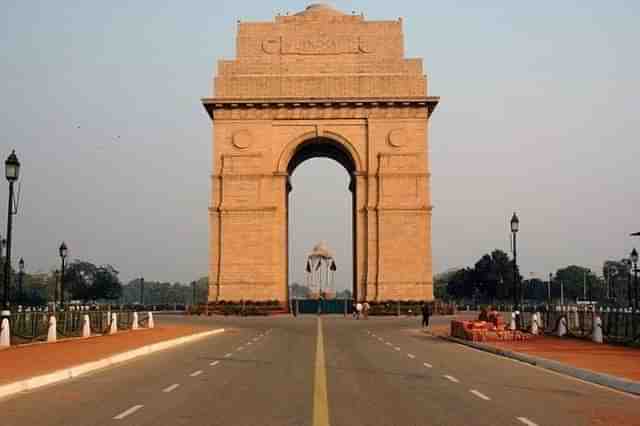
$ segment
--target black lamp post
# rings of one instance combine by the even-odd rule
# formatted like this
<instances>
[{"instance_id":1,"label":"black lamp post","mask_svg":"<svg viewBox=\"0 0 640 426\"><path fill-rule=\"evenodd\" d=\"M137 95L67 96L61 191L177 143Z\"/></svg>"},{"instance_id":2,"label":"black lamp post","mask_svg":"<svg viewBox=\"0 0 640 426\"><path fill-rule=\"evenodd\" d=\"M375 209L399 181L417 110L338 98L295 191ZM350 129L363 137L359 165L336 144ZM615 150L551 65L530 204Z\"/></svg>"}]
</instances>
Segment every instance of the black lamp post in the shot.
<instances>
[{"instance_id":1,"label":"black lamp post","mask_svg":"<svg viewBox=\"0 0 640 426\"><path fill-rule=\"evenodd\" d=\"M140 279L140 303L143 307L144 305L144 279L142 276Z\"/></svg>"},{"instance_id":2,"label":"black lamp post","mask_svg":"<svg viewBox=\"0 0 640 426\"><path fill-rule=\"evenodd\" d=\"M518 299L517 284L519 282L518 278L517 263L517 245L516 243L517 233L519 230L519 220L515 212L514 213L510 222L511 229L513 240L513 258L514 256L513 265L513 270L514 274L513 281L513 293L514 305L516 311L519 307Z\"/></svg>"},{"instance_id":3,"label":"black lamp post","mask_svg":"<svg viewBox=\"0 0 640 426\"><path fill-rule=\"evenodd\" d=\"M53 309L55 312L58 303L59 297L59 285L58 281L59 277L59 271L55 269L54 274L54 300Z\"/></svg>"},{"instance_id":4,"label":"black lamp post","mask_svg":"<svg viewBox=\"0 0 640 426\"><path fill-rule=\"evenodd\" d=\"M64 278L65 270L65 261L68 254L68 249L64 241L59 248L59 253L61 260L60 286L61 290L60 299L62 307L64 307L65 297L65 282Z\"/></svg>"},{"instance_id":5,"label":"black lamp post","mask_svg":"<svg viewBox=\"0 0 640 426\"><path fill-rule=\"evenodd\" d=\"M6 252L4 268L4 293L3 308L1 316L6 317L10 316L9 303L9 288L11 268L10 269L11 259L12 229L12 218L15 212L13 204L14 204L14 183L18 180L19 176L20 164L14 150L13 150L5 162L5 176L9 184L8 214L7 221L7 235Z\"/></svg>"},{"instance_id":6,"label":"black lamp post","mask_svg":"<svg viewBox=\"0 0 640 426\"><path fill-rule=\"evenodd\" d=\"M553 278L553 274L551 273L549 273L548 291L548 304L551 305L551 286Z\"/></svg>"},{"instance_id":7,"label":"black lamp post","mask_svg":"<svg viewBox=\"0 0 640 426\"><path fill-rule=\"evenodd\" d=\"M633 267L632 272L633 270L634 282L634 293L635 297L634 306L634 310L638 310L638 269L637 265L638 261L638 251L634 248L631 253L630 257Z\"/></svg>"},{"instance_id":8,"label":"black lamp post","mask_svg":"<svg viewBox=\"0 0 640 426\"><path fill-rule=\"evenodd\" d=\"M23 280L25 265L23 258L20 258L19 263L18 287L18 300L20 304L23 300L24 293L23 292Z\"/></svg>"}]
</instances>

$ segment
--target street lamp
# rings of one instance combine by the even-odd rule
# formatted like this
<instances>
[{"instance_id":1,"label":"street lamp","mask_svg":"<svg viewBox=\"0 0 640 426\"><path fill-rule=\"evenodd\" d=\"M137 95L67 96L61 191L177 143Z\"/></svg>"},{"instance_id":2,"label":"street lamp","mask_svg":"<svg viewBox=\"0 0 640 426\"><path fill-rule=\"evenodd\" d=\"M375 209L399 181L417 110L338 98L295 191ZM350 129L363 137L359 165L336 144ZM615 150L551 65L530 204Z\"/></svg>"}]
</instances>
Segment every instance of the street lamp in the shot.
<instances>
[{"instance_id":1,"label":"street lamp","mask_svg":"<svg viewBox=\"0 0 640 426\"><path fill-rule=\"evenodd\" d=\"M631 261L633 265L634 285L635 292L634 293L635 295L634 310L638 309L638 269L637 265L638 261L638 253L637 251L634 247L633 249L630 256Z\"/></svg>"},{"instance_id":2,"label":"street lamp","mask_svg":"<svg viewBox=\"0 0 640 426\"><path fill-rule=\"evenodd\" d=\"M60 296L61 304L64 308L64 303L65 283L64 279L65 267L65 261L68 254L68 249L64 241L59 248L59 253L61 260L61 265L60 282L61 292Z\"/></svg>"},{"instance_id":3,"label":"street lamp","mask_svg":"<svg viewBox=\"0 0 640 426\"><path fill-rule=\"evenodd\" d=\"M140 279L140 303L143 307L144 305L144 279L142 276Z\"/></svg>"},{"instance_id":4,"label":"street lamp","mask_svg":"<svg viewBox=\"0 0 640 426\"><path fill-rule=\"evenodd\" d=\"M513 264L513 270L514 274L513 283L513 294L514 304L515 310L518 310L518 303L517 286L516 282L518 281L517 262L517 248L516 241L517 233L519 230L519 220L515 212L514 212L510 222L511 230L513 238L513 255L514 259Z\"/></svg>"},{"instance_id":5,"label":"street lamp","mask_svg":"<svg viewBox=\"0 0 640 426\"><path fill-rule=\"evenodd\" d=\"M548 304L551 305L551 286L553 278L553 273L549 273L548 290Z\"/></svg>"},{"instance_id":6,"label":"street lamp","mask_svg":"<svg viewBox=\"0 0 640 426\"><path fill-rule=\"evenodd\" d=\"M9 304L9 290L10 274L11 270L10 266L11 262L12 224L12 218L15 212L13 204L14 204L14 183L18 180L19 176L20 165L14 149L5 162L5 176L9 184L8 214L7 223L7 231L6 254L4 268L4 292L3 309L1 313L1 317L7 317L10 315Z\"/></svg>"},{"instance_id":7,"label":"street lamp","mask_svg":"<svg viewBox=\"0 0 640 426\"><path fill-rule=\"evenodd\" d=\"M23 277L24 273L25 265L23 258L20 258L19 263L18 287L18 301L22 302L23 296Z\"/></svg>"}]
</instances>

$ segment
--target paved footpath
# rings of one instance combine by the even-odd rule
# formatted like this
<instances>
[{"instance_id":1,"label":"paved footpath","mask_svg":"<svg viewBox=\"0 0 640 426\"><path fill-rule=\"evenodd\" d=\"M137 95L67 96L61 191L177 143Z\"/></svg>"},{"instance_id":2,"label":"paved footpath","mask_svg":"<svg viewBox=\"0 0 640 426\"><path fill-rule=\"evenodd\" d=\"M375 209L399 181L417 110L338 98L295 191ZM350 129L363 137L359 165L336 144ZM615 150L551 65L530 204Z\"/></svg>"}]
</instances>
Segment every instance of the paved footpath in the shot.
<instances>
[{"instance_id":1,"label":"paved footpath","mask_svg":"<svg viewBox=\"0 0 640 426\"><path fill-rule=\"evenodd\" d=\"M6 384L68 368L81 364L100 360L116 354L153 344L205 331L211 328L201 324L174 324L160 326L153 329L142 329L134 331L124 331L114 335L98 336L87 339L75 339L61 340L55 343L39 343L12 347L0 350L0 385Z\"/></svg>"},{"instance_id":2,"label":"paved footpath","mask_svg":"<svg viewBox=\"0 0 640 426\"><path fill-rule=\"evenodd\" d=\"M543 337L535 337L528 341L510 341L488 342L495 347L560 362L569 365L626 379L640 382L640 349L603 344L596 344L592 342L581 340L547 336Z\"/></svg>"},{"instance_id":3,"label":"paved footpath","mask_svg":"<svg viewBox=\"0 0 640 426\"><path fill-rule=\"evenodd\" d=\"M114 425L285 425L341 426L458 425L462 426L525 425L640 425L640 399L615 391L446 341L422 333L417 318L375 318L359 320L337 316L300 316L267 318L167 318L160 321L225 328L224 333L58 384L0 400L0 422L1 426L47 425L71 426ZM434 318L434 324L451 320Z\"/></svg>"}]
</instances>

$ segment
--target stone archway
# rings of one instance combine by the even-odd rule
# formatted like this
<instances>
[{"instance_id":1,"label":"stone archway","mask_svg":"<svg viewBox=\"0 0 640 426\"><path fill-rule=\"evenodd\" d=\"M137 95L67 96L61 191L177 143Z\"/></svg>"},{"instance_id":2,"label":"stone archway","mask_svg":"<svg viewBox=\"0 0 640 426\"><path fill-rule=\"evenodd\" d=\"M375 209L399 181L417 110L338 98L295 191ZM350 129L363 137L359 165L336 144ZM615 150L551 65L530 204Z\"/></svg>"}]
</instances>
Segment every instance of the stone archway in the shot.
<instances>
[{"instance_id":1,"label":"stone archway","mask_svg":"<svg viewBox=\"0 0 640 426\"><path fill-rule=\"evenodd\" d=\"M355 282L359 299L378 300L402 299L423 300L433 298L431 259L431 209L428 158L428 120L439 98L429 97L421 60L403 58L402 21L367 21L360 15L347 15L323 5L312 5L297 15L276 17L275 22L240 23L238 27L237 59L219 61L214 97L202 99L214 125L214 147L210 219L210 300L287 300L287 212L288 178L294 164L312 156L331 156L350 170L354 194L355 263Z\"/></svg>"},{"instance_id":2,"label":"stone archway","mask_svg":"<svg viewBox=\"0 0 640 426\"><path fill-rule=\"evenodd\" d=\"M289 201L291 189L290 179L296 168L307 160L314 158L330 158L342 166L350 177L349 189L352 197L351 218L352 240L352 267L353 273L351 290L356 300L361 291L357 284L358 246L363 244L359 244L359 239L365 239L357 225L357 185L356 181L357 173L361 168L356 152L348 142L336 135L330 136L310 137L285 148L283 158L286 162L286 172L288 177L287 194L285 206L287 213L287 244L289 240ZM288 268L286 282L290 282ZM287 260L289 255L289 249L287 245Z\"/></svg>"}]
</instances>

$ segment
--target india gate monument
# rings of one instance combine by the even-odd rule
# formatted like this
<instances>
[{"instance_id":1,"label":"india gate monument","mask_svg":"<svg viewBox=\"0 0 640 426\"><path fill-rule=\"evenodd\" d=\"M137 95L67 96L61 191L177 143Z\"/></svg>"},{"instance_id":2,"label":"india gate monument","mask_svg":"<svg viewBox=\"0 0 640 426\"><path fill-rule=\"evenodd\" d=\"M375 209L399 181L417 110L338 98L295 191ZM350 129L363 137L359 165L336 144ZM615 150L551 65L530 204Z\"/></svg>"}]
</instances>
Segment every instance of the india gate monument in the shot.
<instances>
[{"instance_id":1,"label":"india gate monument","mask_svg":"<svg viewBox=\"0 0 640 426\"><path fill-rule=\"evenodd\" d=\"M341 12L325 4L312 4L303 11L292 15L276 16L274 21L238 23L235 58L218 62L213 96L201 99L213 123L213 163L211 180L209 258L209 301L271 300L288 301L288 204L291 174L305 160L317 157L331 158L343 166L351 177L350 189L353 200L353 290L356 300L433 300L431 221L432 216L428 138L429 119L440 98L428 95L428 86L421 59L405 58L402 20L370 21L359 15Z\"/></svg>"}]
</instances>

